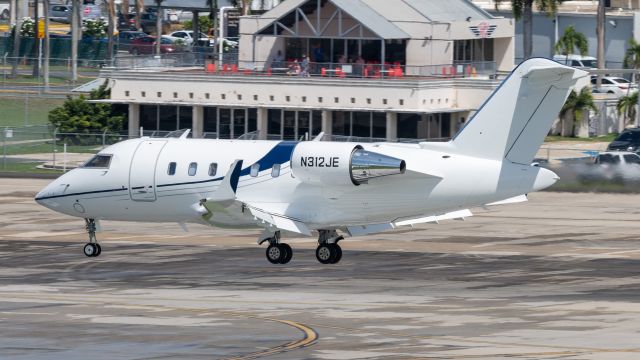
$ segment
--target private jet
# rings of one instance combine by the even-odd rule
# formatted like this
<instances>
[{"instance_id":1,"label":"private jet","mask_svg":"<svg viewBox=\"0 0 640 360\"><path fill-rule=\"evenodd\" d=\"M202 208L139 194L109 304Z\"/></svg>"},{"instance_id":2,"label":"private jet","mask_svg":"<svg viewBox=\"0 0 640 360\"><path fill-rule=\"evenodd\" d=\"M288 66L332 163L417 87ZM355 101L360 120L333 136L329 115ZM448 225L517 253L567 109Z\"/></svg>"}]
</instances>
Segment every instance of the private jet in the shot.
<instances>
[{"instance_id":1,"label":"private jet","mask_svg":"<svg viewBox=\"0 0 640 360\"><path fill-rule=\"evenodd\" d=\"M316 259L323 264L336 264L343 257L339 242L345 238L381 232L401 227L471 216L470 208L482 206L526 201L526 194L549 187L558 180L557 175L532 163L534 157L575 83L588 73L545 59L529 59L521 64L509 75L450 142L423 142L415 144L308 141L266 141L195 139L184 135L173 138L139 138L127 140L105 148L83 165L57 178L36 195L35 202L57 212L84 219L89 241L84 247L84 255L91 257L99 256L102 250L96 238L100 220L151 222L200 223L221 227L256 227L264 229L258 238L258 244L267 243L266 257L272 264L286 264L292 259L293 249L282 240L282 233L318 237Z\"/></svg>"}]
</instances>

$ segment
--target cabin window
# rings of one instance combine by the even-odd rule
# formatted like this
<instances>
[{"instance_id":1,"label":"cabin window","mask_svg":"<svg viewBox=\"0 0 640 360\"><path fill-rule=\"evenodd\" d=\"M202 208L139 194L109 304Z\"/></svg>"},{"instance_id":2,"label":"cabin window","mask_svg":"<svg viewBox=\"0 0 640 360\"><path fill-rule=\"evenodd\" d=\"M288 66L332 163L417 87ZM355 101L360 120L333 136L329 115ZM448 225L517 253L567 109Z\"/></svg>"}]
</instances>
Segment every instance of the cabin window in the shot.
<instances>
[{"instance_id":1,"label":"cabin window","mask_svg":"<svg viewBox=\"0 0 640 360\"><path fill-rule=\"evenodd\" d=\"M177 166L176 162L170 162L168 166L168 170L167 171L168 175L175 175Z\"/></svg>"},{"instance_id":2,"label":"cabin window","mask_svg":"<svg viewBox=\"0 0 640 360\"><path fill-rule=\"evenodd\" d=\"M109 168L112 155L96 155L86 162L82 167L87 168L100 168L107 169Z\"/></svg>"},{"instance_id":3,"label":"cabin window","mask_svg":"<svg viewBox=\"0 0 640 360\"><path fill-rule=\"evenodd\" d=\"M274 164L272 168L271 176L274 178L278 177L280 174L281 164Z\"/></svg>"},{"instance_id":4,"label":"cabin window","mask_svg":"<svg viewBox=\"0 0 640 360\"><path fill-rule=\"evenodd\" d=\"M257 163L256 163L252 165L250 169L250 176L253 177L257 177L260 169L260 165Z\"/></svg>"},{"instance_id":5,"label":"cabin window","mask_svg":"<svg viewBox=\"0 0 640 360\"><path fill-rule=\"evenodd\" d=\"M195 176L197 172L197 163L193 162L191 163L190 164L188 170L188 175L191 176Z\"/></svg>"},{"instance_id":6,"label":"cabin window","mask_svg":"<svg viewBox=\"0 0 640 360\"><path fill-rule=\"evenodd\" d=\"M211 163L209 167L209 171L208 172L209 176L215 176L217 173L218 164L216 163Z\"/></svg>"}]
</instances>

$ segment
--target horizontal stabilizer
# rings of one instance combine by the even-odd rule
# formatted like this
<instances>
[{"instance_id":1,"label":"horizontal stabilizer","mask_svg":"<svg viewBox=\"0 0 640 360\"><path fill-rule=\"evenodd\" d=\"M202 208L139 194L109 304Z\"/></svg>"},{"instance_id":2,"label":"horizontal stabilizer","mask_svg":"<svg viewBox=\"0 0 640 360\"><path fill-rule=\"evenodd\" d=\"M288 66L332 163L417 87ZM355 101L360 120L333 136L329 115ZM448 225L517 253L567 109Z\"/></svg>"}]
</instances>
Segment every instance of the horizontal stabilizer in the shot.
<instances>
[{"instance_id":1,"label":"horizontal stabilizer","mask_svg":"<svg viewBox=\"0 0 640 360\"><path fill-rule=\"evenodd\" d=\"M485 205L488 206L501 205L517 203L526 202L528 201L527 195L520 195L518 196L503 200L487 204Z\"/></svg>"},{"instance_id":2,"label":"horizontal stabilizer","mask_svg":"<svg viewBox=\"0 0 640 360\"><path fill-rule=\"evenodd\" d=\"M427 223L437 223L443 220L463 220L467 217L474 216L469 209L462 210L451 212L440 215L430 216L399 221L393 223L394 227L405 226L411 226L416 224Z\"/></svg>"}]
</instances>

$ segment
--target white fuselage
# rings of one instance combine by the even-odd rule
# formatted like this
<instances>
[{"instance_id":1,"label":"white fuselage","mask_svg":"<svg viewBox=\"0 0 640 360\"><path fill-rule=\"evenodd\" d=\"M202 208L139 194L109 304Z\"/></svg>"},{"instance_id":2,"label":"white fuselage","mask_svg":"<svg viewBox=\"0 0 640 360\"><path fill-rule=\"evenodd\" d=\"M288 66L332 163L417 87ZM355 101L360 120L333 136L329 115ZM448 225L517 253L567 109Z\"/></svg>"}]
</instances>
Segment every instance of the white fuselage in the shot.
<instances>
[{"instance_id":1,"label":"white fuselage","mask_svg":"<svg viewBox=\"0 0 640 360\"><path fill-rule=\"evenodd\" d=\"M49 208L75 217L110 220L143 221L202 222L201 200L212 197L234 161L244 160L236 194L236 204L243 204L307 224L310 229L334 229L338 227L392 222L397 220L442 214L506 199L550 186L558 179L551 171L534 166L514 164L507 160L497 161L425 149L418 145L381 143L360 145L366 150L404 160L406 164L406 173L382 177L358 186L352 184L334 185L306 183L295 177L291 170L292 153L297 143L274 141L244 141L197 139L155 139L143 138L124 141L109 147L99 153L112 155L108 168L78 168L58 178L37 195L36 200ZM243 205L216 218L214 224L221 226L260 225ZM217 164L217 173L209 175L210 164ZM195 173L188 174L191 163L198 164ZM170 175L169 166L175 161L175 174ZM281 164L279 173L272 171L274 164ZM260 163L257 175L251 168L256 163Z\"/></svg>"}]
</instances>

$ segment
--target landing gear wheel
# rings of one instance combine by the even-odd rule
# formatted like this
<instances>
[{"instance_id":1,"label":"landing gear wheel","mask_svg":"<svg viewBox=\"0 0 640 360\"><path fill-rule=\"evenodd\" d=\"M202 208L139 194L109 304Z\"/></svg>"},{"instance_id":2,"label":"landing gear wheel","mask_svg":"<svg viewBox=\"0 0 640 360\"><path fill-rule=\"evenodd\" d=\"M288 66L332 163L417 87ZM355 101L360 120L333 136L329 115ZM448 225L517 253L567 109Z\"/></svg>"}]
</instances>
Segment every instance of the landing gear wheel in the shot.
<instances>
[{"instance_id":1,"label":"landing gear wheel","mask_svg":"<svg viewBox=\"0 0 640 360\"><path fill-rule=\"evenodd\" d=\"M94 244L97 249L97 251L94 256L95 257L96 257L100 256L101 252L101 248L100 244L96 243Z\"/></svg>"},{"instance_id":2,"label":"landing gear wheel","mask_svg":"<svg viewBox=\"0 0 640 360\"><path fill-rule=\"evenodd\" d=\"M323 264L331 264L333 261L336 255L336 249L335 251L332 244L322 244L317 247L316 252L316 257L319 262Z\"/></svg>"},{"instance_id":3,"label":"landing gear wheel","mask_svg":"<svg viewBox=\"0 0 640 360\"><path fill-rule=\"evenodd\" d=\"M338 263L341 260L342 256L342 250L340 246L336 243L332 244L331 244L335 251L335 257L331 263L334 264Z\"/></svg>"},{"instance_id":4,"label":"landing gear wheel","mask_svg":"<svg viewBox=\"0 0 640 360\"><path fill-rule=\"evenodd\" d=\"M284 253L282 258L281 258L279 263L282 264L287 264L292 258L293 253L292 249L288 244L284 243L281 243L277 245L279 245L281 250Z\"/></svg>"},{"instance_id":5,"label":"landing gear wheel","mask_svg":"<svg viewBox=\"0 0 640 360\"><path fill-rule=\"evenodd\" d=\"M284 250L280 245L281 244L270 244L266 250L266 256L269 262L273 264L280 264L281 258L286 254Z\"/></svg>"},{"instance_id":6,"label":"landing gear wheel","mask_svg":"<svg viewBox=\"0 0 640 360\"><path fill-rule=\"evenodd\" d=\"M84 254L88 257L95 257L98 252L98 248L95 244L91 243L87 243L84 247L83 250Z\"/></svg>"}]
</instances>

